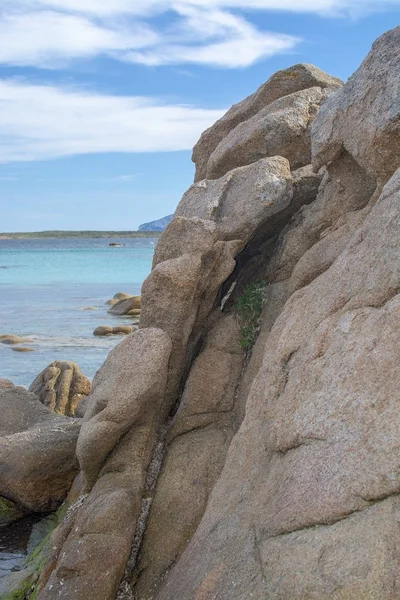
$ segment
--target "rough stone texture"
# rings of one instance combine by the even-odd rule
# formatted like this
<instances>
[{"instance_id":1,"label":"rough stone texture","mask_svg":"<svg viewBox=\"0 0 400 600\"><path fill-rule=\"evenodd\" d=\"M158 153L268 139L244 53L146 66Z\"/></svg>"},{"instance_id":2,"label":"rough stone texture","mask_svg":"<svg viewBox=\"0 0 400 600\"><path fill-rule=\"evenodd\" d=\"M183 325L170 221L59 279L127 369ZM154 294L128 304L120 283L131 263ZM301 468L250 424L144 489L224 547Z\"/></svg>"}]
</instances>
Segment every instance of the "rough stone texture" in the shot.
<instances>
[{"instance_id":1,"label":"rough stone texture","mask_svg":"<svg viewBox=\"0 0 400 600\"><path fill-rule=\"evenodd\" d=\"M371 51L360 67L338 93L331 96L320 112L313 127L312 143L314 162L317 168L334 160L344 148L371 175L382 183L387 181L399 164L400 144L400 72L398 67L400 60L400 28L398 27L380 37L374 44Z\"/></svg>"},{"instance_id":2,"label":"rough stone texture","mask_svg":"<svg viewBox=\"0 0 400 600\"><path fill-rule=\"evenodd\" d=\"M196 529L204 512L210 492L222 469L228 447L234 432L232 416L234 409L236 387L243 361L243 352L240 346L240 332L236 316L230 315L219 319L209 332L202 351L195 361L189 375L178 411L168 431L166 452L142 547L141 557L134 575L135 591L139 598L151 598L165 573L179 557Z\"/></svg>"},{"instance_id":3,"label":"rough stone texture","mask_svg":"<svg viewBox=\"0 0 400 600\"><path fill-rule=\"evenodd\" d=\"M44 405L57 414L74 417L79 404L89 393L91 388L90 380L82 373L78 365L72 362L64 361L55 361L43 370L29 387L29 391L35 394Z\"/></svg>"},{"instance_id":4,"label":"rough stone texture","mask_svg":"<svg viewBox=\"0 0 400 600\"><path fill-rule=\"evenodd\" d=\"M0 411L2 415L0 426L0 495L12 501L25 512L45 512L54 510L65 497L78 470L78 464L75 455L76 443L80 428L80 422L74 419L56 416L40 403L37 397L20 387L16 387L0 391Z\"/></svg>"},{"instance_id":5,"label":"rough stone texture","mask_svg":"<svg viewBox=\"0 0 400 600\"><path fill-rule=\"evenodd\" d=\"M82 491L89 494L84 500L80 510L72 511L63 525L55 534L52 541L53 551L45 570L49 578L42 581L42 589L38 596L40 600L56 598L87 600L88 596L104 600L114 598L128 560L137 523L140 516L143 495L146 491L147 471L157 443L157 435L161 422L162 404L164 397L171 346L169 336L161 330L150 328L135 332L110 352L106 361L95 377L78 444L77 451L81 467ZM93 565L102 565L99 571L93 569Z\"/></svg>"},{"instance_id":6,"label":"rough stone texture","mask_svg":"<svg viewBox=\"0 0 400 600\"><path fill-rule=\"evenodd\" d=\"M169 336L161 330L153 329L146 329L134 333L111 351L105 363L95 376L77 447L77 453L82 471L85 477L87 488L91 489L110 452L132 427L139 428L141 423L147 426L148 417L155 419L160 408L165 384L167 368L171 350L171 344ZM136 375L139 370L141 374L140 378Z\"/></svg>"},{"instance_id":7,"label":"rough stone texture","mask_svg":"<svg viewBox=\"0 0 400 600\"><path fill-rule=\"evenodd\" d=\"M381 567L382 557L396 541L379 534L377 544L372 543L370 513L375 511L373 532L391 529L400 517L391 509L386 513L380 501L400 492L397 453L400 424L397 408L397 390L400 373L398 358L400 348L396 333L400 324L400 229L395 225L400 219L400 170L387 185L378 201L331 267L306 287L291 295L265 342L263 363L250 391L244 423L231 445L222 475L214 490L200 526L180 561L172 570L157 599L213 597L256 598L360 598L398 598L398 591L389 584L398 568L398 559L391 554L392 568L388 562ZM332 528L327 525L341 521L355 512L355 526ZM337 597L332 580L333 575L340 581L341 595ZM316 563L328 565L317 576L314 571ZM296 566L296 556L304 558L304 568ZM353 553L355 535L361 552ZM279 573L293 573L295 577L280 578Z\"/></svg>"},{"instance_id":8,"label":"rough stone texture","mask_svg":"<svg viewBox=\"0 0 400 600\"><path fill-rule=\"evenodd\" d=\"M14 386L13 382L7 379L2 379L4 378L0 379L0 389L5 389L14 387Z\"/></svg>"},{"instance_id":9,"label":"rough stone texture","mask_svg":"<svg viewBox=\"0 0 400 600\"><path fill-rule=\"evenodd\" d=\"M281 281L287 279L300 259L306 260L306 252L315 244L321 240L331 231L345 223L346 219L352 219L351 214L365 208L373 196L376 186L375 180L368 176L348 153L344 152L339 158L332 163L326 171L316 201L309 205L302 207L287 226L282 231L272 259L267 262L266 276L270 282Z\"/></svg>"},{"instance_id":10,"label":"rough stone texture","mask_svg":"<svg viewBox=\"0 0 400 600\"><path fill-rule=\"evenodd\" d=\"M321 104L326 98L326 92L317 87L299 91L277 100L246 121L240 124L234 129L222 140L209 158L206 174L207 179L217 179L235 167L253 163L265 157L282 156L289 160L292 169L303 167L311 162L311 153L310 126Z\"/></svg>"},{"instance_id":11,"label":"rough stone texture","mask_svg":"<svg viewBox=\"0 0 400 600\"><path fill-rule=\"evenodd\" d=\"M342 81L325 73L313 65L307 64L298 64L276 73L253 94L233 107L219 120L211 127L203 133L199 141L194 148L192 159L196 164L196 171L195 182L206 178L206 171L209 158L223 138L238 125L250 118L270 104L280 98L299 91L316 86L322 88L338 88L342 85Z\"/></svg>"},{"instance_id":12,"label":"rough stone texture","mask_svg":"<svg viewBox=\"0 0 400 600\"><path fill-rule=\"evenodd\" d=\"M152 273L144 284L141 329L123 343L155 330L169 342L168 363L157 371L160 392L151 404L134 400L157 360L141 351L135 360L127 346L110 361L86 416L78 450L82 471L70 495L89 492L53 537L53 556L47 566L39 600L86 598L114 599L128 561L118 600L128 597L137 600L259 600L398 600L400 496L398 391L400 376L400 170L393 174L400 157L390 158L383 171L378 159L397 149L391 138L380 135L379 125L392 114L372 114L388 106L371 83L357 82L358 73L338 94L354 111L354 124L340 125L344 112L331 118L324 105L310 132L319 141L314 147L314 175L309 164L291 173L287 159L277 156L233 169L219 179L199 181L189 189L157 246ZM196 149L198 176L223 138L279 98L309 88L339 86L332 79L304 65L280 73L203 135ZM246 285L261 279L267 283L259 337L243 368L233 310ZM361 72L365 80L379 72L381 88L391 94L399 75L391 67L395 32L379 39ZM377 152L360 143L357 152L346 141L363 110L366 123L377 123ZM117 390L127 371L126 384ZM153 464L161 465L159 478Z\"/></svg>"}]
</instances>

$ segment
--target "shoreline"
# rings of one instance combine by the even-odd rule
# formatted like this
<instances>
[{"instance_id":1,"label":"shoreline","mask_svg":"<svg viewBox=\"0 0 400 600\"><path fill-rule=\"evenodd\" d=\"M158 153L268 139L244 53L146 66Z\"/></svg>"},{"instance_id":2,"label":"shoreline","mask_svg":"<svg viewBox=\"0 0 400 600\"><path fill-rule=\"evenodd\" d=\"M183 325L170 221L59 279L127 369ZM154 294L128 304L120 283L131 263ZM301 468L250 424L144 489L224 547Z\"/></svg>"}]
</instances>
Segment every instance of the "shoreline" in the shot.
<instances>
[{"instance_id":1,"label":"shoreline","mask_svg":"<svg viewBox=\"0 0 400 600\"><path fill-rule=\"evenodd\" d=\"M0 233L0 240L19 239L66 239L70 238L105 239L116 238L120 239L127 238L158 238L162 232L160 231L142 231L91 231L86 230L82 231L52 231L30 232L6 232Z\"/></svg>"}]
</instances>

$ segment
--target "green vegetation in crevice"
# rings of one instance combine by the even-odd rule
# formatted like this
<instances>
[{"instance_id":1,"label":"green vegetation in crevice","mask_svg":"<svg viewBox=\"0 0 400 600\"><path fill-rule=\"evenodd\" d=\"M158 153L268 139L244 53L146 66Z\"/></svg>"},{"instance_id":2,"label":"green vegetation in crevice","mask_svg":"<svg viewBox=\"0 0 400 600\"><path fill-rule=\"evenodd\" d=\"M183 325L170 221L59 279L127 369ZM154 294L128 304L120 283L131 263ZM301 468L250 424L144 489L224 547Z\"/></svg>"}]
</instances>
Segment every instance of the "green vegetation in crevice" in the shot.
<instances>
[{"instance_id":1,"label":"green vegetation in crevice","mask_svg":"<svg viewBox=\"0 0 400 600\"><path fill-rule=\"evenodd\" d=\"M236 300L235 305L236 311L238 316L241 329L241 344L244 350L250 351L256 340L260 326L260 319L265 299L267 283L263 281L260 281L247 285L244 289L240 297Z\"/></svg>"}]
</instances>

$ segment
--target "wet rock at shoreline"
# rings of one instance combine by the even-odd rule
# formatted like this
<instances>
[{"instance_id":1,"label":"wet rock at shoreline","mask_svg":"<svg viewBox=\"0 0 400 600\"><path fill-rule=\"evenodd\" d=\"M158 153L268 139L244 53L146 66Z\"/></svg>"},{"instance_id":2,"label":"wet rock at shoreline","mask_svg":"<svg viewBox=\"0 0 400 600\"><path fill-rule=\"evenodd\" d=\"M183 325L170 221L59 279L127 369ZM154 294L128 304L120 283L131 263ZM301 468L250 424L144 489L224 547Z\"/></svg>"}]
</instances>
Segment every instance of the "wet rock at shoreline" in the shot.
<instances>
[{"instance_id":1,"label":"wet rock at shoreline","mask_svg":"<svg viewBox=\"0 0 400 600\"><path fill-rule=\"evenodd\" d=\"M141 296L132 296L128 298L122 298L107 311L111 314L122 316L126 314L130 311L135 309L137 310L141 308Z\"/></svg>"},{"instance_id":2,"label":"wet rock at shoreline","mask_svg":"<svg viewBox=\"0 0 400 600\"><path fill-rule=\"evenodd\" d=\"M100 326L96 328L93 332L93 336L104 336L123 335L127 335L133 332L135 328L132 326L125 326L117 326L113 327L107 326Z\"/></svg>"},{"instance_id":3,"label":"wet rock at shoreline","mask_svg":"<svg viewBox=\"0 0 400 600\"><path fill-rule=\"evenodd\" d=\"M130 294L122 292L118 292L113 296L114 297L105 303L111 306L112 306L116 304L121 300L124 300L132 297L132 294Z\"/></svg>"},{"instance_id":4,"label":"wet rock at shoreline","mask_svg":"<svg viewBox=\"0 0 400 600\"><path fill-rule=\"evenodd\" d=\"M29 391L35 394L41 402L53 412L62 415L73 417L80 402L89 394L91 387L90 381L81 371L78 365L72 362L64 361L55 361L43 370L36 378L29 388Z\"/></svg>"}]
</instances>

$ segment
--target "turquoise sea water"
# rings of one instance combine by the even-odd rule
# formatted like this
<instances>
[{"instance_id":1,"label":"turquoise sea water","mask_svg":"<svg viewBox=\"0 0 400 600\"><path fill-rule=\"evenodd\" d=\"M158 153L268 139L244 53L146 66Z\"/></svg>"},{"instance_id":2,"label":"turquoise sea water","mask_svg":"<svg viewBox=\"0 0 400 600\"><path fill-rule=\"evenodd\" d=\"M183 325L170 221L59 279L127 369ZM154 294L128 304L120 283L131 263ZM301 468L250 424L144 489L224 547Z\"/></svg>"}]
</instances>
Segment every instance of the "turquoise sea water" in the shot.
<instances>
[{"instance_id":1,"label":"turquoise sea water","mask_svg":"<svg viewBox=\"0 0 400 600\"><path fill-rule=\"evenodd\" d=\"M13 352L12 347L0 343L0 378L10 378L15 384L29 386L38 373L55 360L71 360L77 363L88 377L92 378L105 359L108 353L122 338L99 338L93 336L93 330L99 325L130 324L129 318L115 317L108 315L106 301L119 291L135 294L139 294L143 282L150 270L156 239L69 239L0 240L0 334L11 334L30 337L32 341L23 345L35 348L35 352L23 353ZM126 247L109 247L109 241L123 243ZM81 309L91 306L96 308L90 311Z\"/></svg>"}]
</instances>

